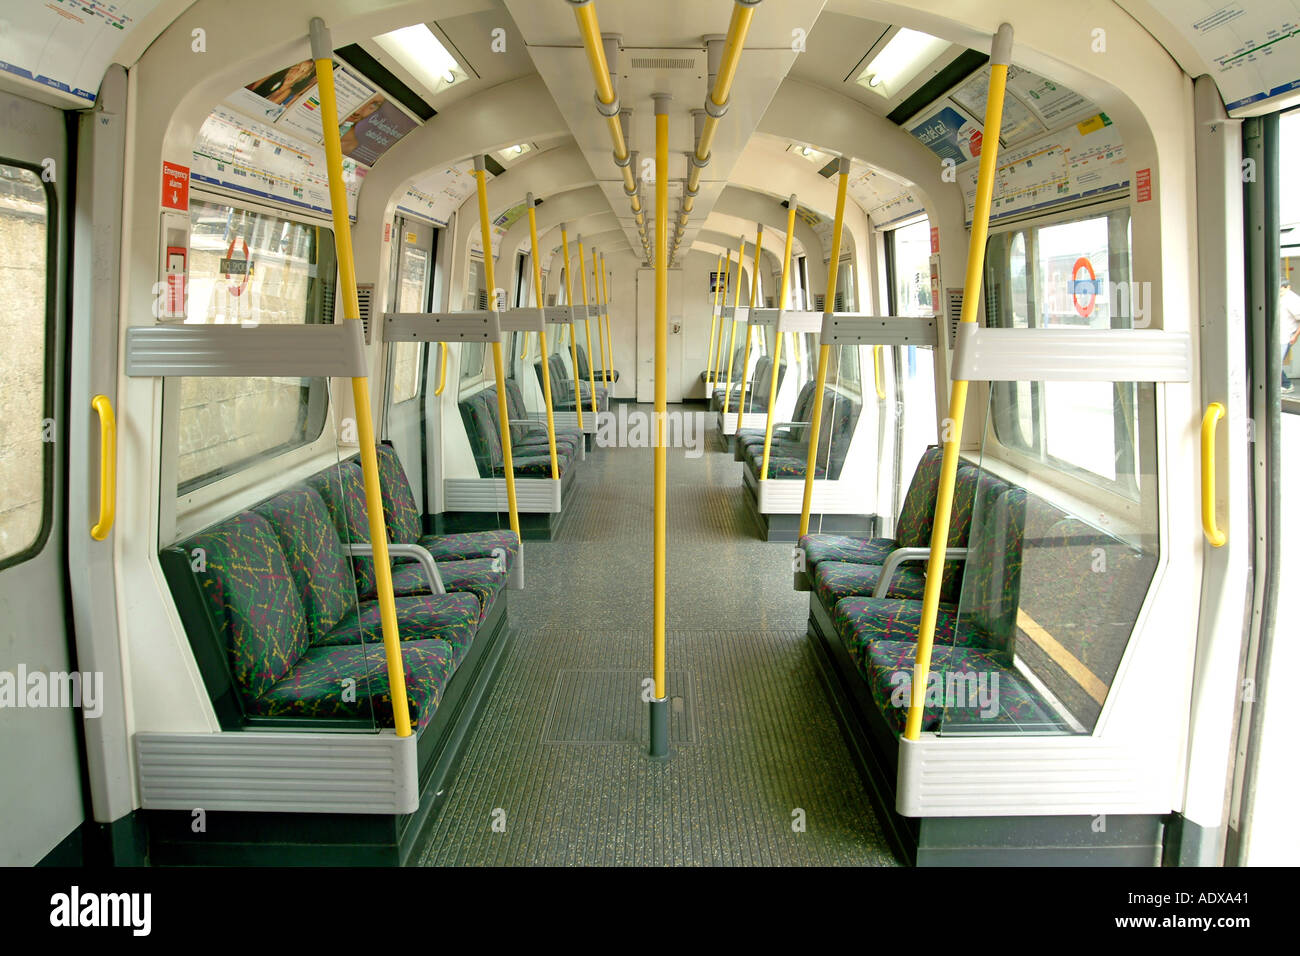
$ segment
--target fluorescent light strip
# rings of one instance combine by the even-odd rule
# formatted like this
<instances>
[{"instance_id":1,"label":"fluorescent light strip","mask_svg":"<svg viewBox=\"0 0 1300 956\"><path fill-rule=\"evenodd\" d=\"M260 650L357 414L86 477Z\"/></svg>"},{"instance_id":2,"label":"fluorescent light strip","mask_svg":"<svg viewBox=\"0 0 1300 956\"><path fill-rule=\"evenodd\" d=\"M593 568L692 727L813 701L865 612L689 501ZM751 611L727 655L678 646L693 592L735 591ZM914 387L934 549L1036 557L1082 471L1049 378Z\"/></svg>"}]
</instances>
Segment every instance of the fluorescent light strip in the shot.
<instances>
[{"instance_id":1,"label":"fluorescent light strip","mask_svg":"<svg viewBox=\"0 0 1300 956\"><path fill-rule=\"evenodd\" d=\"M460 65L425 24L416 24L374 38L378 45L397 60L431 94L436 94L464 80L466 76Z\"/></svg>"},{"instance_id":2,"label":"fluorescent light strip","mask_svg":"<svg viewBox=\"0 0 1300 956\"><path fill-rule=\"evenodd\" d=\"M901 28L869 62L856 82L887 99L896 95L922 71L950 46L950 42L918 31Z\"/></svg>"}]
</instances>

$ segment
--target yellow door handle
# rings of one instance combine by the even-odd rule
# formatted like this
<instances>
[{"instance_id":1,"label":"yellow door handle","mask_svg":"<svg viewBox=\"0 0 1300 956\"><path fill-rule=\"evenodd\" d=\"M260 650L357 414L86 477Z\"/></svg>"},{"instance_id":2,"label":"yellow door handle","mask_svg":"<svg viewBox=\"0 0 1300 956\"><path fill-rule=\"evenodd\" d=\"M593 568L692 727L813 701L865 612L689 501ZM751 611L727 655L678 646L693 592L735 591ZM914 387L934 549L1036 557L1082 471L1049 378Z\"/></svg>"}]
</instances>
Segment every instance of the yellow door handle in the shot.
<instances>
[{"instance_id":1,"label":"yellow door handle","mask_svg":"<svg viewBox=\"0 0 1300 956\"><path fill-rule=\"evenodd\" d=\"M1202 419L1201 428L1201 514L1203 529L1206 538L1213 547L1222 547L1226 542L1228 536L1217 526L1215 510L1215 468L1216 464L1215 447L1217 424L1226 413L1225 407L1221 403L1213 402L1208 405Z\"/></svg>"},{"instance_id":2,"label":"yellow door handle","mask_svg":"<svg viewBox=\"0 0 1300 956\"><path fill-rule=\"evenodd\" d=\"M93 397L92 406L99 416L101 442L100 451L100 499L98 520L89 531L93 539L103 541L113 526L115 515L116 483L116 423L110 400L103 394Z\"/></svg>"},{"instance_id":3,"label":"yellow door handle","mask_svg":"<svg viewBox=\"0 0 1300 956\"><path fill-rule=\"evenodd\" d=\"M448 347L446 342L440 342L440 372L438 384L435 390L435 396L440 396L442 395L446 385L448 361Z\"/></svg>"}]
</instances>

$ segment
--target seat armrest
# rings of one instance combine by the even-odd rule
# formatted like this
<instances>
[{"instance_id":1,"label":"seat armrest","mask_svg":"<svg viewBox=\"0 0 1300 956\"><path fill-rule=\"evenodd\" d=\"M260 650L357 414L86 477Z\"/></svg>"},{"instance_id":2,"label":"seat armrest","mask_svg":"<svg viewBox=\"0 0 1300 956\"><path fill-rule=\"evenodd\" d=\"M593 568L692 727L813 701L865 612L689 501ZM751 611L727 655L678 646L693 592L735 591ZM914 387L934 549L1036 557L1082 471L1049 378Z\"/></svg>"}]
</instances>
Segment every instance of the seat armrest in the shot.
<instances>
[{"instance_id":1,"label":"seat armrest","mask_svg":"<svg viewBox=\"0 0 1300 956\"><path fill-rule=\"evenodd\" d=\"M435 562L429 550L418 544L390 543L388 547L390 558L394 556L412 557L421 565L430 583L432 594L445 594L446 590ZM355 543L344 546L350 555L373 557L374 549L370 543Z\"/></svg>"},{"instance_id":2,"label":"seat armrest","mask_svg":"<svg viewBox=\"0 0 1300 956\"><path fill-rule=\"evenodd\" d=\"M925 560L929 559L931 551L930 547L901 548L891 552L882 567L881 574L873 593L873 599L884 599L887 595L889 586L898 567L905 562ZM944 560L965 560L968 555L968 548L947 548Z\"/></svg>"}]
</instances>

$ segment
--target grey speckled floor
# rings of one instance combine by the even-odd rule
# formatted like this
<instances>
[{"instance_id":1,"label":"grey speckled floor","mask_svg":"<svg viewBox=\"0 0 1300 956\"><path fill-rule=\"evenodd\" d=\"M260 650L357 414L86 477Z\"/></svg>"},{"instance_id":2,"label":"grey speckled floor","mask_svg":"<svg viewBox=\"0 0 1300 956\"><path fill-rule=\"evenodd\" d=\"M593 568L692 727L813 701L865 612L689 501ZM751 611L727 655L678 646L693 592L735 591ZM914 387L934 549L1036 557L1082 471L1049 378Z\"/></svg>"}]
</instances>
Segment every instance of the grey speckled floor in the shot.
<instances>
[{"instance_id":1,"label":"grey speckled floor","mask_svg":"<svg viewBox=\"0 0 1300 956\"><path fill-rule=\"evenodd\" d=\"M709 438L703 457L691 458L680 448L670 453L668 690L672 700L672 756L656 762L646 756L647 707L639 697L640 681L650 673L651 587L651 456L649 450L597 449L584 465L578 500L556 541L526 543L527 590L510 594L511 649L438 818L427 828L418 858L425 865L890 865L894 864L835 722L806 635L807 597L792 590L789 546L760 542L745 513L738 464Z\"/></svg>"}]
</instances>

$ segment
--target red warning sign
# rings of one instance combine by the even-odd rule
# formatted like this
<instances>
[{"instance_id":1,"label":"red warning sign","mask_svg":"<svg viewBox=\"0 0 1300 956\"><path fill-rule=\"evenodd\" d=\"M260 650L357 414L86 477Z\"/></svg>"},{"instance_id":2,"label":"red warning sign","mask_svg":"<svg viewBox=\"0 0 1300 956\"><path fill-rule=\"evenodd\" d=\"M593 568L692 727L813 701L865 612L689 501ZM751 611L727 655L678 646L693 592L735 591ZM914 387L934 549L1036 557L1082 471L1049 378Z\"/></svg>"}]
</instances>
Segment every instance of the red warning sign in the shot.
<instances>
[{"instance_id":1,"label":"red warning sign","mask_svg":"<svg viewBox=\"0 0 1300 956\"><path fill-rule=\"evenodd\" d=\"M936 255L940 252L939 245L939 231L937 227L931 227L930 232L930 251L931 255Z\"/></svg>"},{"instance_id":2,"label":"red warning sign","mask_svg":"<svg viewBox=\"0 0 1300 956\"><path fill-rule=\"evenodd\" d=\"M190 178L190 168L164 161L162 172L162 190L161 203L163 207L188 211L188 198Z\"/></svg>"},{"instance_id":3,"label":"red warning sign","mask_svg":"<svg viewBox=\"0 0 1300 956\"><path fill-rule=\"evenodd\" d=\"M1151 201L1152 197L1151 170L1150 167L1136 171L1136 184L1137 200L1139 203Z\"/></svg>"}]
</instances>

